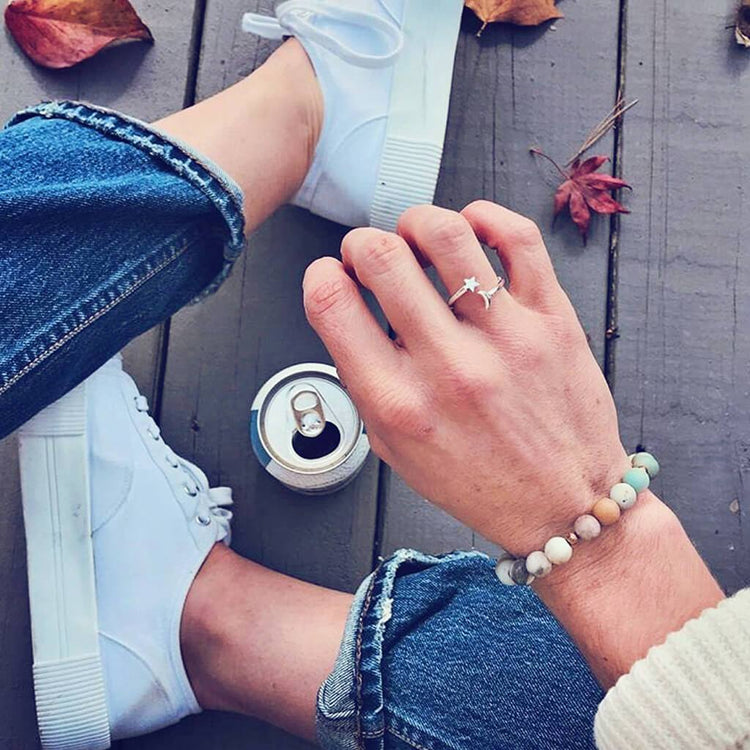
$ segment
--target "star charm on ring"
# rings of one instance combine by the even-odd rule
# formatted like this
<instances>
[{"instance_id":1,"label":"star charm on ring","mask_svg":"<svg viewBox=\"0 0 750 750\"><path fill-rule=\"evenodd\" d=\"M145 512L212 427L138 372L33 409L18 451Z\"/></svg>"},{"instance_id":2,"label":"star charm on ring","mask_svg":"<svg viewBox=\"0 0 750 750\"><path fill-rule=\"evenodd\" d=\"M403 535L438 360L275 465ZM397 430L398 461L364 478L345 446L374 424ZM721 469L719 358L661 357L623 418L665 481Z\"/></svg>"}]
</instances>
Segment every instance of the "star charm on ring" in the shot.
<instances>
[{"instance_id":1,"label":"star charm on ring","mask_svg":"<svg viewBox=\"0 0 750 750\"><path fill-rule=\"evenodd\" d=\"M456 293L452 295L448 301L449 308L451 307L463 296L468 293L476 293L480 285L476 277L465 278L463 285Z\"/></svg>"}]
</instances>

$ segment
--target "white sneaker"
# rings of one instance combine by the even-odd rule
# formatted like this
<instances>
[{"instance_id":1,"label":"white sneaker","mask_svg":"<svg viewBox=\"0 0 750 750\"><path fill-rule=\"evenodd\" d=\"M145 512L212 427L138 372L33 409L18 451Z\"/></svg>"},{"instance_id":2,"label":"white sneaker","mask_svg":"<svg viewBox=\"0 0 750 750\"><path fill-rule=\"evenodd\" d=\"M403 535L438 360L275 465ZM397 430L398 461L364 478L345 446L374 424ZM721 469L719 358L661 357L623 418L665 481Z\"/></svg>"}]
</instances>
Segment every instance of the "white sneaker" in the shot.
<instances>
[{"instance_id":1,"label":"white sneaker","mask_svg":"<svg viewBox=\"0 0 750 750\"><path fill-rule=\"evenodd\" d=\"M231 493L227 488L209 489L205 475L190 463L176 457L164 443L132 379L124 373L119 355L64 397L22 427L19 447L26 536L37 714L42 745L45 750L96 750L109 747L110 741L153 731L200 711L182 661L179 638L181 616L188 589L213 545L220 540L229 543Z\"/></svg>"},{"instance_id":2,"label":"white sneaker","mask_svg":"<svg viewBox=\"0 0 750 750\"><path fill-rule=\"evenodd\" d=\"M464 0L287 0L276 7L276 19L249 13L243 17L243 29L270 39L297 36L311 59L323 93L325 108L324 124L312 167L293 202L315 213L348 226L372 226L392 231L401 213L411 206L433 202L444 142L456 46Z\"/></svg>"}]
</instances>

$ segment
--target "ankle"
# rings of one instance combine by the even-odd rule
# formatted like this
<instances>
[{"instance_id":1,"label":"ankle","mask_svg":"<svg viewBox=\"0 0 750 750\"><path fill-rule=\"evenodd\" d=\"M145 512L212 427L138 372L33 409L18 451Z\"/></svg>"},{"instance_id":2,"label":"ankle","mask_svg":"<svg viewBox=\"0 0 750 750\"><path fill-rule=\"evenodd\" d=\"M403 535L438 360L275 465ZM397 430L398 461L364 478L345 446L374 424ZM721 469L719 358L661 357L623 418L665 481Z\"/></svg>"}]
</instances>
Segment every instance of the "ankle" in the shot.
<instances>
[{"instance_id":1,"label":"ankle","mask_svg":"<svg viewBox=\"0 0 750 750\"><path fill-rule=\"evenodd\" d=\"M235 710L231 697L227 695L218 677L221 671L218 667L228 640L226 613L221 611L221 600L219 594L226 581L231 581L237 555L222 544L216 544L204 562L189 591L183 611L180 630L180 639L184 664L192 687L199 705L206 710Z\"/></svg>"},{"instance_id":2,"label":"ankle","mask_svg":"<svg viewBox=\"0 0 750 750\"><path fill-rule=\"evenodd\" d=\"M323 127L324 117L324 101L321 89L311 61L301 44L295 38L291 38L277 50L275 54L286 57L288 66L289 85L297 92L294 99L298 109L298 118L304 134L303 140L306 158L305 162L305 175L311 166Z\"/></svg>"},{"instance_id":3,"label":"ankle","mask_svg":"<svg viewBox=\"0 0 750 750\"><path fill-rule=\"evenodd\" d=\"M248 82L256 78L256 84L262 80L267 90L268 102L275 102L284 113L283 122L289 138L289 146L294 145L292 160L299 178L296 188L300 187L312 163L323 126L324 116L324 99L313 66L302 45L294 38L290 38L275 51L264 64L251 75Z\"/></svg>"}]
</instances>

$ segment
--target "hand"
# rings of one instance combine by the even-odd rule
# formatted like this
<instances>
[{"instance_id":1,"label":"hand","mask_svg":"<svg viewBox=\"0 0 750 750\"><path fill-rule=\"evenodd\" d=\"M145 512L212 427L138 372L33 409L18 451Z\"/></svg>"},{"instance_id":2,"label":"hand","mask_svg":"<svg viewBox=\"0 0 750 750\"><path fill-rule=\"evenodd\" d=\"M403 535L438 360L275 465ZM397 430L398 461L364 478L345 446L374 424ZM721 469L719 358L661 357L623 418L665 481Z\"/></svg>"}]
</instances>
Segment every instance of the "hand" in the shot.
<instances>
[{"instance_id":1,"label":"hand","mask_svg":"<svg viewBox=\"0 0 750 750\"><path fill-rule=\"evenodd\" d=\"M343 264L331 258L316 261L307 271L304 287L307 316L328 348L367 425L373 449L424 496L514 554L523 555L543 547L549 537L567 531L577 515L588 511L620 478L628 463L619 438L614 403L571 305L557 281L538 229L531 221L489 202L476 202L459 214L434 207L413 208L403 216L396 235L370 229L354 230L342 243ZM648 491L633 509L595 542L579 545L571 561L534 585L537 592L574 639L604 687L611 685L654 645L723 596L674 515ZM496 295L488 311L475 293L462 296L452 313L421 269L418 256L433 264L451 293L461 287L465 277L476 276L483 290L493 288L496 278L478 240L498 250L511 288ZM399 338L397 345L386 336L364 303L355 279L374 293Z\"/></svg>"},{"instance_id":2,"label":"hand","mask_svg":"<svg viewBox=\"0 0 750 750\"><path fill-rule=\"evenodd\" d=\"M342 263L329 257L311 264L304 281L305 305L309 321L327 346L366 424L374 451L397 471L417 492L513 553L523 555L543 547L549 537L568 531L577 515L587 512L617 482L628 464L618 433L617 417L611 395L568 298L557 281L539 230L530 220L483 200L459 213L426 205L406 211L395 235L370 228L349 232L342 245ZM455 304L455 316L421 268L418 255L434 266L451 294L473 275L484 290L494 287L497 278L479 240L496 249L508 275L509 289L498 292L487 311L479 294L467 293ZM356 281L373 292L399 339L391 342L366 307Z\"/></svg>"}]
</instances>

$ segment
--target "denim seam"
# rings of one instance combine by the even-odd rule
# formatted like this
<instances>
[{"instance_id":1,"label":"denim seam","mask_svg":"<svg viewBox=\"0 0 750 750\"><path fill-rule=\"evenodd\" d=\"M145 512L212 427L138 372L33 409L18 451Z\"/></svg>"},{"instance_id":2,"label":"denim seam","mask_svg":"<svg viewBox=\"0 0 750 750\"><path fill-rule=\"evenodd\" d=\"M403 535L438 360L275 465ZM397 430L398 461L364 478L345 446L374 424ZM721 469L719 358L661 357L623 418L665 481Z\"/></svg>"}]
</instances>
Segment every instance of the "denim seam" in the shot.
<instances>
[{"instance_id":1,"label":"denim seam","mask_svg":"<svg viewBox=\"0 0 750 750\"><path fill-rule=\"evenodd\" d=\"M429 748L412 740L391 727L388 727L387 731L398 739L404 742L417 750L433 750L433 748Z\"/></svg>"},{"instance_id":2,"label":"denim seam","mask_svg":"<svg viewBox=\"0 0 750 750\"><path fill-rule=\"evenodd\" d=\"M378 573L384 564L381 562L372 574L367 594L360 611L358 623L355 656L355 669L357 688L357 702L360 709L356 712L357 724L357 743L360 750L364 750L365 746L364 740L382 736L382 732L373 734L364 732L362 726L362 677L361 666L364 620L371 604L375 581Z\"/></svg>"},{"instance_id":3,"label":"denim seam","mask_svg":"<svg viewBox=\"0 0 750 750\"><path fill-rule=\"evenodd\" d=\"M136 291L148 281L182 255L188 249L189 243L185 242L180 246L176 247L170 255L133 283L116 297L65 334L10 378L4 385L0 386L0 397L17 383L17 382L69 341L111 310Z\"/></svg>"}]
</instances>

